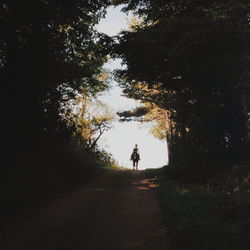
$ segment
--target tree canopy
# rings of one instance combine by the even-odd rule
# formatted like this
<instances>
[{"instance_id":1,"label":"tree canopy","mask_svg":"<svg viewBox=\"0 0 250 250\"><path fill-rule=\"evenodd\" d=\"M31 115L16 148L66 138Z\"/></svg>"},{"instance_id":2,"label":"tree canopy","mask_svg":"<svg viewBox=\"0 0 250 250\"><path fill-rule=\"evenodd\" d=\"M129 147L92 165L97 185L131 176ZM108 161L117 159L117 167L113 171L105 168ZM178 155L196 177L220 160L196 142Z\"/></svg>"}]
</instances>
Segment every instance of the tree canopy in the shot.
<instances>
[{"instance_id":1,"label":"tree canopy","mask_svg":"<svg viewBox=\"0 0 250 250\"><path fill-rule=\"evenodd\" d=\"M141 21L134 23L130 31L124 31L117 37L118 41L113 50L113 57L121 57L127 68L116 72L117 77L127 96L145 102L149 101L168 111L168 118L175 124L170 136L169 141L173 155L172 159L183 159L186 163L189 160L197 165L198 158L205 162L216 162L220 165L229 161L233 162L246 154L248 141L247 132L247 113L249 109L249 39L250 32L249 19L250 3L246 1L186 1L172 0L168 1L138 0L123 1L117 0L116 4L125 4L124 11L132 10Z\"/></svg>"},{"instance_id":2,"label":"tree canopy","mask_svg":"<svg viewBox=\"0 0 250 250\"><path fill-rule=\"evenodd\" d=\"M36 0L21 1L15 0L11 1L2 1L0 5L0 26L1 30L0 47L0 77L2 85L2 102L4 114L4 133L8 135L4 143L6 147L13 147L13 140L17 146L42 135L50 135L68 138L69 131L61 115L64 102L72 98L83 89L93 95L107 88L107 83L101 77L103 63L107 61L107 57L110 39L106 35L95 32L94 27L104 15L109 2L97 0L91 1L78 0L74 1Z\"/></svg>"},{"instance_id":3,"label":"tree canopy","mask_svg":"<svg viewBox=\"0 0 250 250\"><path fill-rule=\"evenodd\" d=\"M72 135L72 129L77 129L76 124L70 128L67 119L70 109L69 104L71 99L82 93L93 96L106 89L108 85L102 66L108 59L109 54L115 58L121 58L127 68L116 71L116 76L128 97L143 101L145 105L136 116L145 115L144 120L153 120L159 123L154 132L159 138L168 137L172 159L182 160L193 165L203 162L235 162L247 153L248 137L249 89L249 34L249 18L250 2L243 0L214 0L210 1L200 0L137 0L89 1L77 0L72 2L48 0L26 1L13 0L0 3L0 26L2 31L0 41L0 77L3 89L2 104L6 138L2 141L8 150L13 150L13 140L17 148L39 136L56 136L66 140ZM130 24L130 30L122 32L113 39L96 31L94 27L105 14L107 7L111 4L116 5L123 4L123 11L133 11L135 17Z\"/></svg>"}]
</instances>

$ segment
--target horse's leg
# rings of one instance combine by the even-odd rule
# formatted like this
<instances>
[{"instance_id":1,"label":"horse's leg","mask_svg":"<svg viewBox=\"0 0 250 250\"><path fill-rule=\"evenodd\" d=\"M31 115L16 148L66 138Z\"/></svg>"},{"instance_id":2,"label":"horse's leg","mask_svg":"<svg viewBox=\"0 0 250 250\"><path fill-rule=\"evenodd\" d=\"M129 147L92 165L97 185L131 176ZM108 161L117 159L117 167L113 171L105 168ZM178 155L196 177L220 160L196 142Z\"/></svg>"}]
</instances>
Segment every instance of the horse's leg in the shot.
<instances>
[{"instance_id":1,"label":"horse's leg","mask_svg":"<svg viewBox=\"0 0 250 250\"><path fill-rule=\"evenodd\" d=\"M138 172L138 161L136 161L136 169Z\"/></svg>"},{"instance_id":2,"label":"horse's leg","mask_svg":"<svg viewBox=\"0 0 250 250\"><path fill-rule=\"evenodd\" d=\"M135 170L135 161L133 159L133 170Z\"/></svg>"}]
</instances>

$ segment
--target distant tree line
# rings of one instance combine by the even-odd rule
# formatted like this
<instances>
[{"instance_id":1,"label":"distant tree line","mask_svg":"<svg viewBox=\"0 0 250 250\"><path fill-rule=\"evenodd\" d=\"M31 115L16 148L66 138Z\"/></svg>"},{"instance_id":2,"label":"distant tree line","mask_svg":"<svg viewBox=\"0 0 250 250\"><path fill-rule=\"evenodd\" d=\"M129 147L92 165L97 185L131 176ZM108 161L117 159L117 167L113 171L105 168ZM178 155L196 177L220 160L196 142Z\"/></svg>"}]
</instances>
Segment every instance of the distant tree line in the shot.
<instances>
[{"instance_id":1,"label":"distant tree line","mask_svg":"<svg viewBox=\"0 0 250 250\"><path fill-rule=\"evenodd\" d=\"M158 130L166 131L165 136L168 140L170 153L170 164L184 167L206 169L201 166L209 166L216 169L226 167L248 155L249 145L249 138L250 84L249 80L250 72L250 1L240 0L214 0L210 1L202 0L163 0L115 0L115 5L124 4L124 11L133 11L136 16L131 24L130 30L121 32L117 38L118 42L113 46L113 56L122 59L127 68L116 72L117 77L127 96L141 101L146 104L148 111L156 108L166 112L154 112L155 116L151 119L159 122ZM143 109L139 108L133 112L120 114L123 119L130 116L143 114ZM164 122L163 116L165 116L165 127Z\"/></svg>"}]
</instances>

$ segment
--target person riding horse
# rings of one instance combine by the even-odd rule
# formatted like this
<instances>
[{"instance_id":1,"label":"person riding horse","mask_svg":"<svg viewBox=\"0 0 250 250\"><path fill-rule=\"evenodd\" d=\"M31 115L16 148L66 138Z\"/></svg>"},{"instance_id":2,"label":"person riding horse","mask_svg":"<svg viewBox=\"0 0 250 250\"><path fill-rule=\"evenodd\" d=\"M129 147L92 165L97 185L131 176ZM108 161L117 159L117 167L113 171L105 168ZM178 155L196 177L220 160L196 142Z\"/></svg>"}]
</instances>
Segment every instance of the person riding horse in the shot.
<instances>
[{"instance_id":1,"label":"person riding horse","mask_svg":"<svg viewBox=\"0 0 250 250\"><path fill-rule=\"evenodd\" d=\"M139 150L137 144L136 144L131 155L131 159L129 159L133 161L133 170L136 170L134 169L138 170L138 162L140 159Z\"/></svg>"}]
</instances>

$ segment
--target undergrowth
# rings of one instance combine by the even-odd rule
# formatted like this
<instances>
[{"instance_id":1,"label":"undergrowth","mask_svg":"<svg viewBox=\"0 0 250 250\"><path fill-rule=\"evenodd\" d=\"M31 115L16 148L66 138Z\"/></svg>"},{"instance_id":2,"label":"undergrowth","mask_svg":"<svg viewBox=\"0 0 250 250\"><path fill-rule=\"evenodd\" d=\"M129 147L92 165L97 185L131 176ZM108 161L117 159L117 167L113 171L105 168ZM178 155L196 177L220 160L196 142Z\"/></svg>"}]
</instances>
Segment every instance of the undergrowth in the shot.
<instances>
[{"instance_id":1,"label":"undergrowth","mask_svg":"<svg viewBox=\"0 0 250 250\"><path fill-rule=\"evenodd\" d=\"M0 209L0 218L8 218L20 211L24 210L32 204L49 199L51 197L71 191L79 186L88 183L102 173L102 172L115 167L114 165L103 162L85 152L81 151L70 150L69 147L66 147L57 143L51 143L40 147L32 148L28 147L22 149L0 169L0 200L1 204Z\"/></svg>"},{"instance_id":2,"label":"undergrowth","mask_svg":"<svg viewBox=\"0 0 250 250\"><path fill-rule=\"evenodd\" d=\"M171 233L173 243L177 249L208 250L245 250L249 249L250 243L250 213L249 209L250 205L250 195L249 176L249 164L245 164L236 166L230 170L218 173L202 182L184 182L175 178L168 174L167 167L157 170L149 170L148 174L152 176L157 176L158 187L160 200L164 213L164 220Z\"/></svg>"}]
</instances>

